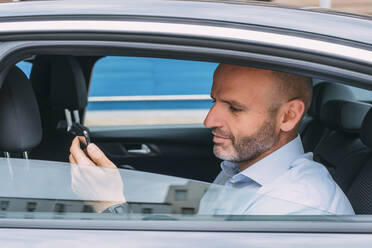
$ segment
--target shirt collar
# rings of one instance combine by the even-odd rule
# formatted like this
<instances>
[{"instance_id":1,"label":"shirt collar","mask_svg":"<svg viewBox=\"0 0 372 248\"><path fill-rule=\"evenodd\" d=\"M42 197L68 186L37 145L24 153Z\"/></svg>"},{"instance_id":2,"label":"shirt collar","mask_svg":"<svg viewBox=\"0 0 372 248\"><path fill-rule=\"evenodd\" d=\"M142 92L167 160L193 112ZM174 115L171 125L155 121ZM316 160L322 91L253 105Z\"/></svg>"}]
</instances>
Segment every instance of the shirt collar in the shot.
<instances>
[{"instance_id":1,"label":"shirt collar","mask_svg":"<svg viewBox=\"0 0 372 248\"><path fill-rule=\"evenodd\" d=\"M277 150L265 157L241 172L240 171L238 164L228 161L222 161L221 166L222 170L229 176L234 178L238 178L242 175L251 179L256 182L262 186L266 184L270 183L277 177L285 172L290 169L290 166L293 161L304 153L304 152L300 136L298 135L297 137Z\"/></svg>"}]
</instances>

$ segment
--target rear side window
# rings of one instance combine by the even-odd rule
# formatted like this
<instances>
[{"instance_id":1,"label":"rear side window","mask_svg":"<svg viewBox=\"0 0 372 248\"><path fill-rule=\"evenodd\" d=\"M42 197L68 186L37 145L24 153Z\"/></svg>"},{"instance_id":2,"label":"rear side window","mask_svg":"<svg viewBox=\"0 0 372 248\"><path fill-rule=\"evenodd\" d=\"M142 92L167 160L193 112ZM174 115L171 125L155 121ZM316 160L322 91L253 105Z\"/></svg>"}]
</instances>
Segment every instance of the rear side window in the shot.
<instances>
[{"instance_id":1,"label":"rear side window","mask_svg":"<svg viewBox=\"0 0 372 248\"><path fill-rule=\"evenodd\" d=\"M368 90L360 88L349 86L350 90L351 89L355 96L358 101L362 101L370 103L372 103L372 92Z\"/></svg>"},{"instance_id":2,"label":"rear side window","mask_svg":"<svg viewBox=\"0 0 372 248\"><path fill-rule=\"evenodd\" d=\"M213 63L154 58L124 57L105 57L96 62L92 75L88 105L84 125L91 126L161 125L178 124L201 124L211 106L210 91L212 83L213 73L218 64Z\"/></svg>"},{"instance_id":3,"label":"rear side window","mask_svg":"<svg viewBox=\"0 0 372 248\"><path fill-rule=\"evenodd\" d=\"M30 77L32 67L32 63L26 61L22 61L16 64L16 66L22 70L29 79Z\"/></svg>"}]
</instances>

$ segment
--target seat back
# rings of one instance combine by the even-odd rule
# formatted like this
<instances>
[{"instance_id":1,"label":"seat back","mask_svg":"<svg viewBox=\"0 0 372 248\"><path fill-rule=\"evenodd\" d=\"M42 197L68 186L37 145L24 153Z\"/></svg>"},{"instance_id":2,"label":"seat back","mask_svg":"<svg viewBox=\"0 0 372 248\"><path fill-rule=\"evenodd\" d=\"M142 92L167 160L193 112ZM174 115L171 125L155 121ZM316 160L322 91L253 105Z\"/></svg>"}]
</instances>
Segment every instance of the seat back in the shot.
<instances>
[{"instance_id":1,"label":"seat back","mask_svg":"<svg viewBox=\"0 0 372 248\"><path fill-rule=\"evenodd\" d=\"M313 93L312 102L307 115L303 119L302 123L301 123L299 132L301 136L305 152L312 152L316 146L319 142L322 136L326 135L327 130L325 126L320 122L320 117L321 110L326 102L333 100L347 100L354 101L355 97L351 90L347 87L342 85L326 82L322 82L314 86Z\"/></svg>"},{"instance_id":2,"label":"seat back","mask_svg":"<svg viewBox=\"0 0 372 248\"><path fill-rule=\"evenodd\" d=\"M73 136L67 132L68 127L72 125L73 120L80 122L80 115L79 111L84 110L87 104L87 92L86 81L81 67L76 58L70 56L38 56L33 65L30 78L38 97L45 134L41 144L35 150L33 154L35 158L40 159L60 161L64 162L68 161L69 149Z\"/></svg>"},{"instance_id":3,"label":"seat back","mask_svg":"<svg viewBox=\"0 0 372 248\"><path fill-rule=\"evenodd\" d=\"M330 130L328 134L322 138L314 150L314 160L320 162L327 167L334 179L343 190L346 193L357 174L367 158L369 151L366 145L364 145L359 136L359 132L361 128L363 120L367 113L371 109L371 105L358 102L335 100L333 100L326 103L323 107L320 118L322 124Z\"/></svg>"},{"instance_id":4,"label":"seat back","mask_svg":"<svg viewBox=\"0 0 372 248\"><path fill-rule=\"evenodd\" d=\"M372 110L369 110L364 120L361 128L360 137L364 144L368 147L369 151L367 158L365 162L358 173L347 192L347 195L353 207L356 214L372 214L372 128Z\"/></svg>"},{"instance_id":5,"label":"seat back","mask_svg":"<svg viewBox=\"0 0 372 248\"><path fill-rule=\"evenodd\" d=\"M74 121L75 122L80 123L80 110L84 110L88 102L88 96L85 78L81 66L75 58L71 56L55 56L51 61L51 72L50 93L49 91L51 105L54 111L60 112L64 110L67 129L69 129ZM64 126L61 122L59 125Z\"/></svg>"},{"instance_id":6,"label":"seat back","mask_svg":"<svg viewBox=\"0 0 372 248\"><path fill-rule=\"evenodd\" d=\"M42 130L39 110L37 103L31 84L26 76L18 67L14 66L9 71L0 90L0 150L7 153L24 153L27 159L27 153L39 144L42 138Z\"/></svg>"}]
</instances>

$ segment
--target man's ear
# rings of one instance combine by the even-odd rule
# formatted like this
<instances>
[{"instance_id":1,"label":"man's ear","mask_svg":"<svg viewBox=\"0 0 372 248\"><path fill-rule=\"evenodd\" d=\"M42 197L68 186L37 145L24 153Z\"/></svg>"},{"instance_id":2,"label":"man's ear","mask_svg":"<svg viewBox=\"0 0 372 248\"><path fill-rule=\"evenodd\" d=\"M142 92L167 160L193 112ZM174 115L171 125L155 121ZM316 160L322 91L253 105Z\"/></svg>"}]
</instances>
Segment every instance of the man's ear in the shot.
<instances>
[{"instance_id":1,"label":"man's ear","mask_svg":"<svg viewBox=\"0 0 372 248\"><path fill-rule=\"evenodd\" d=\"M282 107L281 117L280 128L283 132L288 132L293 130L297 125L300 121L304 113L305 109L305 105L303 101L299 99L294 99L284 104Z\"/></svg>"}]
</instances>

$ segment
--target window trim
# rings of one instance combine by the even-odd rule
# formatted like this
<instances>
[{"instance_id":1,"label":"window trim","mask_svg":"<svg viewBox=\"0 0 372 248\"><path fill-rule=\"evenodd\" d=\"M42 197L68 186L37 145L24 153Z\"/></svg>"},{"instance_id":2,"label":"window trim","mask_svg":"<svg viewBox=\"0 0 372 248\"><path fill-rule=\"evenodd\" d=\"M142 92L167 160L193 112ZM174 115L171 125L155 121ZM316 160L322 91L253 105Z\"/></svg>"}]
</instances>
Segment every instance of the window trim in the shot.
<instances>
[{"instance_id":1,"label":"window trim","mask_svg":"<svg viewBox=\"0 0 372 248\"><path fill-rule=\"evenodd\" d=\"M16 219L0 219L0 228L9 228L64 229L109 230L159 230L182 231L213 231L218 232L222 231L226 232L279 232L328 233L372 233L372 220L366 216L357 216L351 217L343 216L335 217L335 219L331 216L325 217L326 221L314 218L306 219L291 217L283 218L267 216L265 218L277 219L268 221L264 220L234 221L235 220L223 221L150 221L109 221L103 220L99 221L91 220L38 220ZM32 41L28 42L12 42L7 44L9 50L5 50L6 46L1 46L0 49L4 49L0 56L2 66L13 59L15 61L21 57L30 54L41 51L45 53L52 52L66 53L68 51L79 51L79 49L84 48L81 52L85 53L114 47L119 50L112 49L112 52L119 51L123 49L138 49L142 52L147 52L151 51L151 55L162 53L163 55L174 51L178 52L179 56L183 55L189 51L193 53L190 56L197 58L196 54L203 58L210 59L224 58L228 61L245 62L255 59L254 61L259 64L265 64L270 67L280 62L286 62L282 67L293 65L289 68L294 68L298 67L298 60L278 57L267 54L258 54L233 50L209 48L198 48L191 46L164 45L144 43L122 42L82 41ZM312 70L316 68L322 68L325 75L329 74L329 70L336 69L328 65L312 63L307 61L300 61L301 66L314 66ZM372 84L370 80L372 76L356 72L353 73L355 77L364 78L365 85L371 88ZM346 78L346 69L342 72ZM218 52L214 57L213 52ZM239 58L232 59L235 55ZM349 80L352 76L348 75ZM202 51L202 55L198 54Z\"/></svg>"},{"instance_id":2,"label":"window trim","mask_svg":"<svg viewBox=\"0 0 372 248\"><path fill-rule=\"evenodd\" d=\"M342 60L343 64L351 63L349 68L341 68L339 64L332 65L334 59L320 55L310 59L314 61L307 61L305 54L295 54L299 58L287 58L295 56L291 53L286 57L278 56L275 49L268 47L264 48L258 45L246 44L246 50L253 50L251 51L244 51L204 47L197 47L199 40L194 41L194 45L183 45L167 44L165 39L165 44L134 42L90 41L76 41L72 40L52 41L27 41L9 42L0 44L0 79L0 87L9 68L11 64L15 64L21 60L36 54L56 54L95 55L108 56L112 55L119 56L136 56L149 57L168 58L214 62L218 61L221 62L235 64L249 64L257 67L289 72L294 72L303 75L316 77L320 79L339 82L354 86L368 89L372 89L372 75L370 74L370 66L365 68L361 65L356 64ZM356 71L352 68L360 66L362 71ZM287 51L281 48L281 53ZM256 48L258 52L253 52ZM262 50L266 51L264 54Z\"/></svg>"},{"instance_id":3,"label":"window trim","mask_svg":"<svg viewBox=\"0 0 372 248\"><path fill-rule=\"evenodd\" d=\"M164 35L186 37L192 37L214 39L236 41L247 43L255 43L278 46L285 49L290 49L319 54L323 54L339 58L356 60L363 63L372 64L372 51L329 42L296 36L245 29L240 29L233 27L225 27L178 23L151 22L145 21L118 21L110 20L106 21L98 20L59 20L47 21L29 21L7 22L0 23L0 34L25 33L71 32L99 32L122 33L136 33L158 35L156 34Z\"/></svg>"},{"instance_id":4,"label":"window trim","mask_svg":"<svg viewBox=\"0 0 372 248\"><path fill-rule=\"evenodd\" d=\"M0 219L0 228L54 229L73 230L119 230L168 231L178 231L195 232L199 231L218 232L235 232L284 233L288 232L293 233L357 233L372 234L372 221L366 221L370 216L323 216L325 217L314 216L246 216L246 221L242 220L237 220L236 216L216 216L217 221L199 220L201 221L185 220L170 221L166 220L156 221L148 219L139 221L137 220L129 220L117 218L114 220L93 220L83 219L77 220L61 219ZM54 216L58 218L58 213Z\"/></svg>"}]
</instances>

